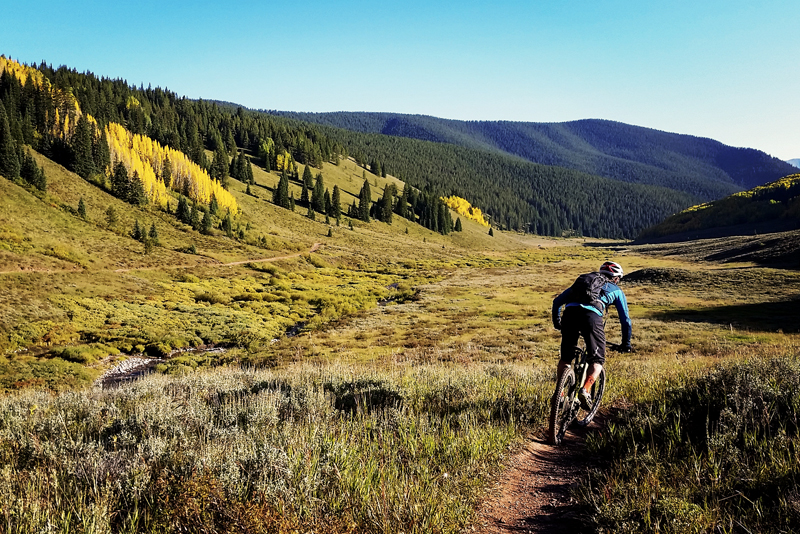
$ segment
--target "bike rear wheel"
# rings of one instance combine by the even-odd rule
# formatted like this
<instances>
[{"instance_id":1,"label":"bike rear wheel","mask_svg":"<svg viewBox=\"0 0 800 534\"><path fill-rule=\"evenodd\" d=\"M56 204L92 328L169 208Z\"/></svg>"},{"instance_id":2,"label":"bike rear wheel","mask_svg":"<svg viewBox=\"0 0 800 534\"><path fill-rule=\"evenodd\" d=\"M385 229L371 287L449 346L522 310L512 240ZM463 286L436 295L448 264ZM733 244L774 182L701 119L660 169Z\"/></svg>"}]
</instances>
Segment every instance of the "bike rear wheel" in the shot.
<instances>
[{"instance_id":1,"label":"bike rear wheel","mask_svg":"<svg viewBox=\"0 0 800 534\"><path fill-rule=\"evenodd\" d=\"M590 410L586 411L580 406L576 416L577 424L581 426L586 426L590 423L597 412L605 390L606 382L606 376L605 371L603 368L599 376L592 386L591 391L591 395L593 402Z\"/></svg>"},{"instance_id":2,"label":"bike rear wheel","mask_svg":"<svg viewBox=\"0 0 800 534\"><path fill-rule=\"evenodd\" d=\"M551 444L555 445L559 445L563 439L566 431L575 416L574 404L577 390L575 386L576 381L574 372L572 368L566 368L558 381L555 391L551 400L551 408L549 422L549 429L548 438Z\"/></svg>"}]
</instances>

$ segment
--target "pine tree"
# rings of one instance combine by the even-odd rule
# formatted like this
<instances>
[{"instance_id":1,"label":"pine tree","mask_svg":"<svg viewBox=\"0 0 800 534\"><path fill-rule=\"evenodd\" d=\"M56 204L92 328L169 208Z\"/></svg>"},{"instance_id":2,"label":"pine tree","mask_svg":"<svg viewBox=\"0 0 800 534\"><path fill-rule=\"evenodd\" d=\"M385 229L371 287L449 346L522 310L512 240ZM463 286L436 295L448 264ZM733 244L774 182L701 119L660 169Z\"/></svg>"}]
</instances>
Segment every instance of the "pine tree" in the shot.
<instances>
[{"instance_id":1,"label":"pine tree","mask_svg":"<svg viewBox=\"0 0 800 534\"><path fill-rule=\"evenodd\" d=\"M273 203L281 207L288 209L290 208L289 195L289 180L286 171L284 170L281 175L279 182L273 192Z\"/></svg>"},{"instance_id":2,"label":"pine tree","mask_svg":"<svg viewBox=\"0 0 800 534\"><path fill-rule=\"evenodd\" d=\"M85 202L82 196L79 200L77 211L79 216L86 221L87 217Z\"/></svg>"},{"instance_id":3,"label":"pine tree","mask_svg":"<svg viewBox=\"0 0 800 534\"><path fill-rule=\"evenodd\" d=\"M338 221L341 217L341 194L337 184L335 185L333 191L331 199L331 216L335 218Z\"/></svg>"},{"instance_id":4,"label":"pine tree","mask_svg":"<svg viewBox=\"0 0 800 534\"><path fill-rule=\"evenodd\" d=\"M196 202L193 202L190 215L190 224L194 230L198 230L201 228L200 225L201 220L200 215L200 211Z\"/></svg>"},{"instance_id":5,"label":"pine tree","mask_svg":"<svg viewBox=\"0 0 800 534\"><path fill-rule=\"evenodd\" d=\"M395 189L394 184L389 184L384 189L383 195L380 204L380 220L391 225L392 222L393 208L393 201Z\"/></svg>"},{"instance_id":6,"label":"pine tree","mask_svg":"<svg viewBox=\"0 0 800 534\"><path fill-rule=\"evenodd\" d=\"M327 216L331 216L333 208L332 203L331 195L328 189L326 189L324 195L324 205L325 207L324 212Z\"/></svg>"},{"instance_id":7,"label":"pine tree","mask_svg":"<svg viewBox=\"0 0 800 534\"><path fill-rule=\"evenodd\" d=\"M178 205L176 211L176 218L185 224L191 224L191 211L186 196L181 195L178 201Z\"/></svg>"},{"instance_id":8,"label":"pine tree","mask_svg":"<svg viewBox=\"0 0 800 534\"><path fill-rule=\"evenodd\" d=\"M168 156L166 156L163 161L161 177L162 181L165 185L170 186L171 182L172 173L171 162Z\"/></svg>"},{"instance_id":9,"label":"pine tree","mask_svg":"<svg viewBox=\"0 0 800 534\"><path fill-rule=\"evenodd\" d=\"M293 213L295 210L295 200L292 192L290 196L289 207L289 208Z\"/></svg>"},{"instance_id":10,"label":"pine tree","mask_svg":"<svg viewBox=\"0 0 800 534\"><path fill-rule=\"evenodd\" d=\"M225 217L222 222L222 228L228 238L233 238L232 220L231 219L230 212L227 212Z\"/></svg>"},{"instance_id":11,"label":"pine tree","mask_svg":"<svg viewBox=\"0 0 800 534\"><path fill-rule=\"evenodd\" d=\"M4 106L0 100L0 174L11 180L20 176L20 164L16 142L13 138Z\"/></svg>"},{"instance_id":12,"label":"pine tree","mask_svg":"<svg viewBox=\"0 0 800 534\"><path fill-rule=\"evenodd\" d=\"M216 197L212 192L211 199L209 205L209 211L211 215L216 216L218 215L219 209L219 205L217 201Z\"/></svg>"},{"instance_id":13,"label":"pine tree","mask_svg":"<svg viewBox=\"0 0 800 534\"><path fill-rule=\"evenodd\" d=\"M130 193L130 182L126 167L123 163L118 161L115 165L111 180L111 184L112 194L118 198L127 201Z\"/></svg>"},{"instance_id":14,"label":"pine tree","mask_svg":"<svg viewBox=\"0 0 800 534\"><path fill-rule=\"evenodd\" d=\"M317 175L316 180L312 193L311 204L314 210L320 213L325 213L325 201L324 197L325 191L323 177L321 173Z\"/></svg>"},{"instance_id":15,"label":"pine tree","mask_svg":"<svg viewBox=\"0 0 800 534\"><path fill-rule=\"evenodd\" d=\"M106 223L108 227L113 229L118 223L118 217L115 209L113 206L109 206L105 213L106 219Z\"/></svg>"},{"instance_id":16,"label":"pine tree","mask_svg":"<svg viewBox=\"0 0 800 534\"><path fill-rule=\"evenodd\" d=\"M372 202L371 197L371 190L369 181L365 179L359 195L358 214L359 219L365 222L370 222L370 211Z\"/></svg>"},{"instance_id":17,"label":"pine tree","mask_svg":"<svg viewBox=\"0 0 800 534\"><path fill-rule=\"evenodd\" d=\"M201 233L205 235L212 235L212 229L213 225L212 220L212 214L208 211L204 211L203 217L201 223Z\"/></svg>"},{"instance_id":18,"label":"pine tree","mask_svg":"<svg viewBox=\"0 0 800 534\"><path fill-rule=\"evenodd\" d=\"M460 232L464 230L462 230L462 225L460 217L458 217L455 223L455 228L454 228L456 232Z\"/></svg>"},{"instance_id":19,"label":"pine tree","mask_svg":"<svg viewBox=\"0 0 800 534\"><path fill-rule=\"evenodd\" d=\"M139 219L136 219L134 225L131 235L132 238L137 241L141 241L143 238L144 233L142 229L138 220Z\"/></svg>"},{"instance_id":20,"label":"pine tree","mask_svg":"<svg viewBox=\"0 0 800 534\"><path fill-rule=\"evenodd\" d=\"M135 170L129 184L129 196L127 200L134 206L144 206L149 201L145 192L143 183L138 174L138 171Z\"/></svg>"},{"instance_id":21,"label":"pine tree","mask_svg":"<svg viewBox=\"0 0 800 534\"><path fill-rule=\"evenodd\" d=\"M72 158L72 162L71 169L82 178L87 179L96 172L93 150L93 131L94 127L89 122L85 115L81 115L78 120L71 140Z\"/></svg>"},{"instance_id":22,"label":"pine tree","mask_svg":"<svg viewBox=\"0 0 800 534\"><path fill-rule=\"evenodd\" d=\"M157 229L154 222L153 222L149 231L148 235L149 239L153 244L158 245L159 243L159 238L158 234Z\"/></svg>"},{"instance_id":23,"label":"pine tree","mask_svg":"<svg viewBox=\"0 0 800 534\"><path fill-rule=\"evenodd\" d=\"M493 228L491 226L489 229L488 235L490 236L494 236Z\"/></svg>"}]
</instances>

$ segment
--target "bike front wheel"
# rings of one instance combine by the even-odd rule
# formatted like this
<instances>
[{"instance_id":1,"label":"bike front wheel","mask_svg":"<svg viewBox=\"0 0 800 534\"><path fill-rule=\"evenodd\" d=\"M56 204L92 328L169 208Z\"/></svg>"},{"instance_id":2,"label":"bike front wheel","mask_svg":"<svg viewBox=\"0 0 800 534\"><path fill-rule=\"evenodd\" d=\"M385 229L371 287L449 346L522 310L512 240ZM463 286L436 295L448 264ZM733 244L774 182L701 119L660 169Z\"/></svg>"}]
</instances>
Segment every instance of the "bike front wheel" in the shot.
<instances>
[{"instance_id":1,"label":"bike front wheel","mask_svg":"<svg viewBox=\"0 0 800 534\"><path fill-rule=\"evenodd\" d=\"M555 445L559 445L562 441L568 427L574 418L575 414L574 406L577 390L575 386L576 381L574 371L570 368L566 368L559 379L551 401L548 438L551 444Z\"/></svg>"},{"instance_id":2,"label":"bike front wheel","mask_svg":"<svg viewBox=\"0 0 800 534\"><path fill-rule=\"evenodd\" d=\"M591 391L591 397L593 401L591 409L586 411L580 405L576 416L578 426L586 426L590 423L597 412L605 390L606 382L606 376L605 371L603 368L599 376L592 386Z\"/></svg>"}]
</instances>

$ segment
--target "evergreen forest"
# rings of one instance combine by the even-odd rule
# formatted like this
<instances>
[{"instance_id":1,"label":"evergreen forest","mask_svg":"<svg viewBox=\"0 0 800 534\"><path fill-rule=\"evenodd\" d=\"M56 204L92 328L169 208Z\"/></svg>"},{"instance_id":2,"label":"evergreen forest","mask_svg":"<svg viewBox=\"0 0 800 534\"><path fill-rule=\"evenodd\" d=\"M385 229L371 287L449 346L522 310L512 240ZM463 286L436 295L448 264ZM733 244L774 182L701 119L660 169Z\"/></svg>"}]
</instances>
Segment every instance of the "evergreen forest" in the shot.
<instances>
[{"instance_id":1,"label":"evergreen forest","mask_svg":"<svg viewBox=\"0 0 800 534\"><path fill-rule=\"evenodd\" d=\"M20 148L27 145L87 179L105 172L104 185L133 203L157 202L166 210L174 209L163 188L174 190L209 212L213 200L223 208L214 224L222 226L225 210L236 216L236 206L225 195L227 179L250 180L247 165L252 163L299 180L298 164L316 167L350 157L372 173L382 177L391 174L412 187L407 191L397 190L374 206L362 207L358 219L374 218L386 221L391 213L399 214L444 234L456 228L441 197L458 196L482 210L492 227L552 236L575 235L598 237L631 238L670 215L704 199L700 194L660 186L626 183L562 167L535 164L515 156L485 150L379 134L360 133L296 120L214 101L186 99L166 89L132 85L63 66L56 68L44 63L26 68L30 75L18 75L7 67L0 76L0 101L4 106L8 132L4 139L13 139L18 162L24 158ZM114 177L118 149L98 132L118 132L117 124L124 126L128 142L147 145L152 171L126 159L127 176ZM170 151L186 154L187 162L175 162L180 156ZM186 168L185 175L175 176L176 171ZM142 182L145 192L139 190L138 181Z\"/></svg>"}]
</instances>

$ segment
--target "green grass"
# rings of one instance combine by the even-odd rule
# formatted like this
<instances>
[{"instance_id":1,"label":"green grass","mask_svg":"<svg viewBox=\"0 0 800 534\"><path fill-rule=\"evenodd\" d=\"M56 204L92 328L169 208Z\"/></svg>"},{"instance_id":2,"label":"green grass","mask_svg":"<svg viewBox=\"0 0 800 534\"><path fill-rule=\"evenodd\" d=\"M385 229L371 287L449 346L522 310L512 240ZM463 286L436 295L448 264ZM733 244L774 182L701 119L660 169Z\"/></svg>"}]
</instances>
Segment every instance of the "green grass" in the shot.
<instances>
[{"instance_id":1,"label":"green grass","mask_svg":"<svg viewBox=\"0 0 800 534\"><path fill-rule=\"evenodd\" d=\"M686 499L668 477L626 481L620 472L631 458L613 456L616 445L624 444L641 457L652 456L636 472L670 473L672 462L691 473L687 458L647 444L670 442L670 432L695 447L692 462L715 468L684 423L688 402L678 393L695 391L711 368L751 359L755 370L774 357L794 359L800 350L796 305L800 292L800 276L794 271L759 268L746 264L725 267L638 253L619 244L547 239L497 232L494 238L464 219L465 232L443 236L396 218L394 224L356 222L354 229L326 225L272 205L263 186L247 197L244 184L230 185L244 213L235 223L247 229L244 241L201 235L165 214L123 205L91 184L41 158L48 174L49 192L40 197L0 178L0 339L0 472L0 530L10 533L43 530L94 532L246 531L459 532L472 522L475 504L523 438L542 429L561 339L550 323L551 300L577 276L612 258L630 273L623 282L634 321L634 354L609 356L606 407L633 407L591 445L614 468L595 474L582 492L586 520L607 531L629 523L646 532L704 524L733 532L732 517L768 532L772 524L753 517L744 498L694 492ZM113 392L87 387L118 358L141 351L161 357L176 349L210 343L230 345L226 354L184 353L159 364L160 374ZM794 430L770 428L776 468L760 449L742 449L760 460L749 467L779 478L796 447ZM358 193L362 171L349 161L323 169L327 186ZM157 226L162 245L149 255L123 231L135 219ZM795 501L790 490L776 508L757 508L778 518L790 517ZM107 204L119 207L121 229L108 229L102 217ZM758 495L723 477L718 484L757 503ZM759 402L754 389L739 388L741 396L712 402ZM614 311L606 324L609 340L620 340ZM257 183L272 187L278 175L256 170ZM72 213L81 196L88 206L88 223ZM642 498L651 483L664 490L655 501ZM743 370L718 372L744 387ZM671 421L672 428L640 429L659 418ZM372 176L376 199L386 181ZM297 325L298 335L283 335Z\"/></svg>"},{"instance_id":2,"label":"green grass","mask_svg":"<svg viewBox=\"0 0 800 534\"><path fill-rule=\"evenodd\" d=\"M800 522L800 495L797 490L800 479L800 440L798 436L798 416L800 412L800 365L795 354L772 359L764 358L726 363L709 371L691 373L664 383L652 399L621 413L609 423L607 431L589 436L589 453L604 462L604 468L594 471L578 493L599 532L789 532Z\"/></svg>"},{"instance_id":3,"label":"green grass","mask_svg":"<svg viewBox=\"0 0 800 534\"><path fill-rule=\"evenodd\" d=\"M389 371L336 366L313 368L301 365L282 371L248 371L224 369L177 379L156 376L119 390L67 393L57 396L29 390L0 399L0 469L5 475L0 483L0 494L5 504L0 519L4 532L39 531L55 518L59 532L174 532L178 528L218 532L308 531L323 532L457 532L470 520L477 498L523 426L541 423L550 384L550 370L528 366L504 367L477 364L469 367L401 366Z\"/></svg>"}]
</instances>

